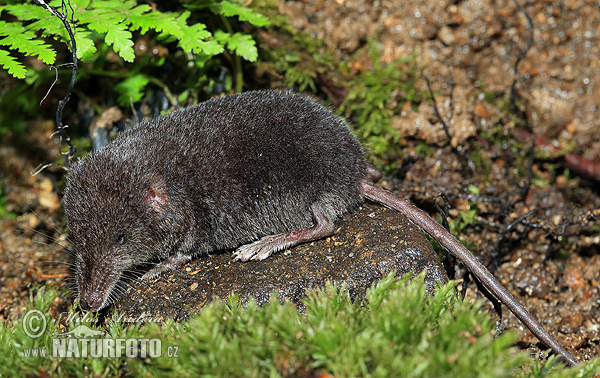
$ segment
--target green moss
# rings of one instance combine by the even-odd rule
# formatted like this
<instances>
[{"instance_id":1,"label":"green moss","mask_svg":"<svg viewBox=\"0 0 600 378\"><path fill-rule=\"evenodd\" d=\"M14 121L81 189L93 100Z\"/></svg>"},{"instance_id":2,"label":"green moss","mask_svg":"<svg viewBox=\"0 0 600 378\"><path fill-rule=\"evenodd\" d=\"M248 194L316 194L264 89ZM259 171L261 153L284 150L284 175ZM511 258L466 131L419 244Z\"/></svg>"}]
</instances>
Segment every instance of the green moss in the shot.
<instances>
[{"instance_id":1,"label":"green moss","mask_svg":"<svg viewBox=\"0 0 600 378\"><path fill-rule=\"evenodd\" d=\"M371 52L371 57L373 69L359 73L348 82L349 93L340 110L343 115L351 120L359 136L365 143L369 150L370 159L379 165L385 163L387 157L402 154L402 149L399 143L402 136L400 132L392 127L392 117L400 115L404 105L408 103L413 107L417 106L423 99L424 93L417 90L416 82L420 75L414 55L388 64L380 63L376 52Z\"/></svg>"},{"instance_id":2,"label":"green moss","mask_svg":"<svg viewBox=\"0 0 600 378\"><path fill-rule=\"evenodd\" d=\"M3 193L3 190L1 184L0 186L0 219L3 218L15 219L18 215L16 213L6 210L7 199L6 198Z\"/></svg>"},{"instance_id":3,"label":"green moss","mask_svg":"<svg viewBox=\"0 0 600 378\"><path fill-rule=\"evenodd\" d=\"M91 317L84 324L92 329L105 331L103 338L133 338L160 339L163 356L156 358L24 358L23 351L33 347L51 349L53 334L59 325L51 316L49 308L57 293L38 291L31 307L41 311L47 319L47 331L37 339L28 338L20 321L13 326L3 325L0 331L0 348L4 361L0 368L1 376L46 375L91 376L164 376L168 374L180 376L290 376L328 374L336 376L410 376L414 377L439 376L476 376L505 377L514 374L528 375L519 368L530 359L523 353L516 353L512 346L517 336L510 332L498 336L494 334L495 322L481 307L481 303L472 304L458 301L453 284L441 286L434 296L426 297L426 287L421 277L411 281L407 278L397 280L390 276L374 285L362 303L350 301L347 291L330 285L323 289L310 292L306 300L306 315L301 314L289 302L281 303L274 295L269 303L259 308L253 301L244 308L233 295L227 303L217 300L206 306L187 323L177 323L171 320L160 323L149 323L143 326L125 323L115 314L100 328ZM566 369L560 364L547 372L551 359L544 364L530 363L530 376L590 376L600 371L600 359L595 359L574 369ZM68 330L73 330L78 323L68 323Z\"/></svg>"}]
</instances>

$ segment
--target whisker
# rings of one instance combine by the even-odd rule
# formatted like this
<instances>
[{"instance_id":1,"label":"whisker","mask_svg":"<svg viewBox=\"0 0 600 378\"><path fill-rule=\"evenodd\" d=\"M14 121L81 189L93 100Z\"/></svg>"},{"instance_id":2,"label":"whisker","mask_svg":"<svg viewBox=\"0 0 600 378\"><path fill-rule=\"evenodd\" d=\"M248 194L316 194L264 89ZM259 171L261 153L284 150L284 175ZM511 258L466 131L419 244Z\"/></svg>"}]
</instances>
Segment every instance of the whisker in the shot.
<instances>
[{"instance_id":1,"label":"whisker","mask_svg":"<svg viewBox=\"0 0 600 378\"><path fill-rule=\"evenodd\" d=\"M34 263L39 264L48 264L52 263L66 265L70 267L74 267L76 266L74 263L60 260L50 260L46 261L38 261Z\"/></svg>"},{"instance_id":2,"label":"whisker","mask_svg":"<svg viewBox=\"0 0 600 378\"><path fill-rule=\"evenodd\" d=\"M126 291L129 288L134 288L130 283L125 281L126 280L120 280L115 287L115 288L119 287L118 288L122 289L122 293ZM121 286L119 286L123 284L127 286L124 288Z\"/></svg>"},{"instance_id":3,"label":"whisker","mask_svg":"<svg viewBox=\"0 0 600 378\"><path fill-rule=\"evenodd\" d=\"M22 231L28 231L34 234L41 236L45 237L44 238L52 240L53 242L57 242L59 245L58 241L62 241L65 240L65 235L59 231L59 230L52 226L56 232L58 232L61 236L61 238L57 238L52 235L48 233L43 232L31 227L26 226L22 228ZM44 224L49 224L45 222Z\"/></svg>"}]
</instances>

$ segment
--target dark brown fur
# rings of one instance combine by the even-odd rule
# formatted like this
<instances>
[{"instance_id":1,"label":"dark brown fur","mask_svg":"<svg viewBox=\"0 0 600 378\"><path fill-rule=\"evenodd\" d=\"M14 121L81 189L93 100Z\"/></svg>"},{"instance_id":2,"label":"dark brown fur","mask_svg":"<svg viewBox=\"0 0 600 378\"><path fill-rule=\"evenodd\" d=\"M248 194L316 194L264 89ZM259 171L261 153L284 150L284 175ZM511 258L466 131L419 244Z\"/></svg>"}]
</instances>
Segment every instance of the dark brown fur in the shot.
<instances>
[{"instance_id":1,"label":"dark brown fur","mask_svg":"<svg viewBox=\"0 0 600 378\"><path fill-rule=\"evenodd\" d=\"M69 175L63 201L72 239L77 247L76 278L82 306L98 309L105 305L122 272L148 260L167 257L175 253L197 256L213 251L235 248L263 236L311 226L313 222L309 205L316 202L323 204L328 216L334 219L350 210L363 200L357 183L368 175L362 148L341 119L324 107L305 97L291 92L256 91L219 98L152 120L144 121L132 130L121 135L110 145L77 162Z\"/></svg>"}]
</instances>

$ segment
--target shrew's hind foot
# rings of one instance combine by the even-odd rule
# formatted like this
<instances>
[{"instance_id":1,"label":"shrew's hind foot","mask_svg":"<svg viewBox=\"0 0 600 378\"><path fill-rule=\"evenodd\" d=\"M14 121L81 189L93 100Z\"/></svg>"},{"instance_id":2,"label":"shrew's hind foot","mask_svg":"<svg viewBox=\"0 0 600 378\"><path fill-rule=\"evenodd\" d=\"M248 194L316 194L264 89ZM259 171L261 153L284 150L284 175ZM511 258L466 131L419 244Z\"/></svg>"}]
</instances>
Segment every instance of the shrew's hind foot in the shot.
<instances>
[{"instance_id":1,"label":"shrew's hind foot","mask_svg":"<svg viewBox=\"0 0 600 378\"><path fill-rule=\"evenodd\" d=\"M284 233L266 236L255 242L241 246L233 253L236 260L246 261L253 260L258 261L266 259L272 254L276 252L299 244L316 240L332 235L334 233L335 227L333 220L326 215L321 204L313 204L311 208L314 225L309 228L298 230L294 230Z\"/></svg>"}]
</instances>

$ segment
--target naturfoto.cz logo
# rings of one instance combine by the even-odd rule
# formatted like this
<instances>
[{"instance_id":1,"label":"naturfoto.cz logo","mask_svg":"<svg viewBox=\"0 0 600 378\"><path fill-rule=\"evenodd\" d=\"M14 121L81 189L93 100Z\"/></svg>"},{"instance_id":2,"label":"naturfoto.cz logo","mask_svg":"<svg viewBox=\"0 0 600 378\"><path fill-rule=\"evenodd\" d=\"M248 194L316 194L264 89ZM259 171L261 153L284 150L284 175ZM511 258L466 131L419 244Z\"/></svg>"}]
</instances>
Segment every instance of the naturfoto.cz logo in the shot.
<instances>
[{"instance_id":1,"label":"naturfoto.cz logo","mask_svg":"<svg viewBox=\"0 0 600 378\"><path fill-rule=\"evenodd\" d=\"M80 324L69 332L55 335L52 339L52 350L51 357L56 358L119 358L123 357L132 358L157 358L163 356L163 350L162 341L157 338L106 338L103 331L94 330L84 324ZM47 320L43 313L38 310L30 310L23 317L22 323L25 333L33 339L39 338L46 330ZM27 358L48 356L46 348L30 348L23 351L23 356ZM168 346L165 352L166 357L178 357L178 347Z\"/></svg>"}]
</instances>

